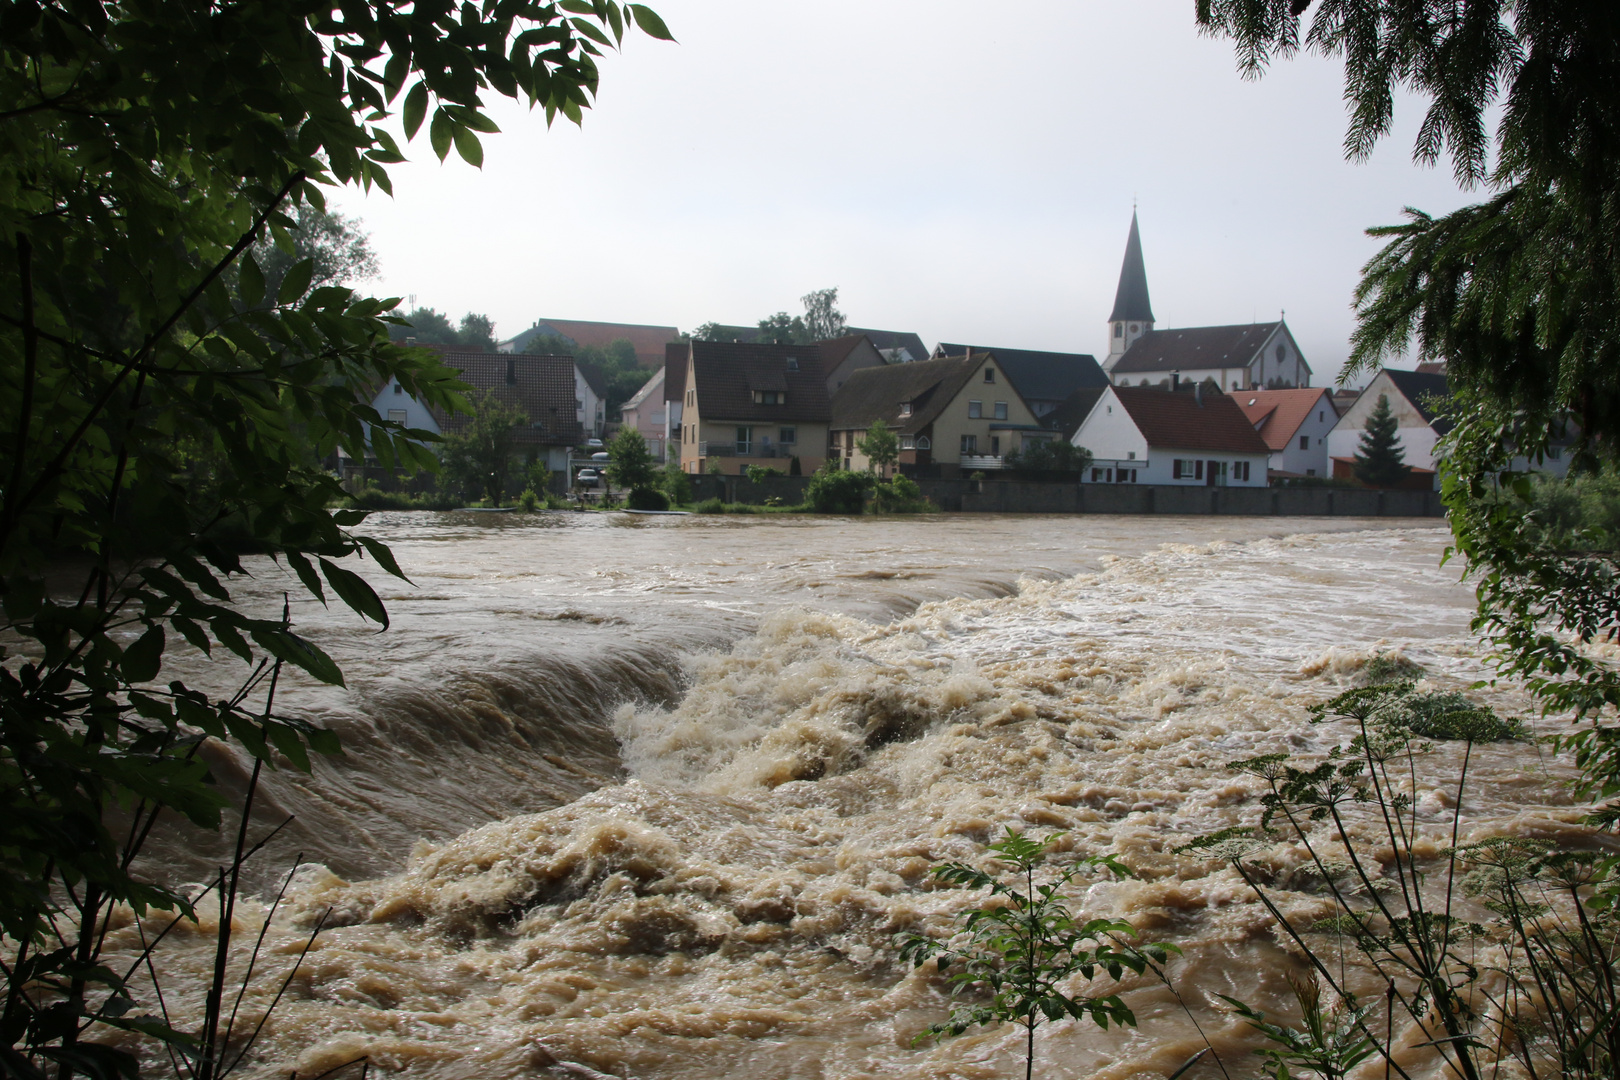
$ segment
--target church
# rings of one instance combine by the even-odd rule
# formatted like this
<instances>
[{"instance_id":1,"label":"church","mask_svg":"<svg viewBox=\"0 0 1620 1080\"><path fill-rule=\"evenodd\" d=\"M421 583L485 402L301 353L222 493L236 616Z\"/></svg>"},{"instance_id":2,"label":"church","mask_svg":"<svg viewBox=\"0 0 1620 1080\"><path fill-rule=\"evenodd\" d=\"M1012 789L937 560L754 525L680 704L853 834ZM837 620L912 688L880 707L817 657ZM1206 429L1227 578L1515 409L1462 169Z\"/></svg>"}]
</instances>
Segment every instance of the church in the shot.
<instances>
[{"instance_id":1,"label":"church","mask_svg":"<svg viewBox=\"0 0 1620 1080\"><path fill-rule=\"evenodd\" d=\"M1109 318L1110 346L1103 368L1113 385L1172 389L1184 384L1212 384L1226 394L1252 390L1309 388L1311 371L1285 321L1159 330L1155 328L1137 217L1134 210L1112 313Z\"/></svg>"}]
</instances>

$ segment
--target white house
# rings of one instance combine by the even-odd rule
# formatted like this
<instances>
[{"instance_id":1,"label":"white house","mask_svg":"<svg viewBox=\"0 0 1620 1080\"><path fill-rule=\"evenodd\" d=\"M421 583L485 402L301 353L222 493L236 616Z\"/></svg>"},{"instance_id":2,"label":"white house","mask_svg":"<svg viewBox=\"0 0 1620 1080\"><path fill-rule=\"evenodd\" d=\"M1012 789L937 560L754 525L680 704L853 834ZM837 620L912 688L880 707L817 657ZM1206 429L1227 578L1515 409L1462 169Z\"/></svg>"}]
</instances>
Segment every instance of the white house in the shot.
<instances>
[{"instance_id":1,"label":"white house","mask_svg":"<svg viewBox=\"0 0 1620 1080\"><path fill-rule=\"evenodd\" d=\"M1199 390L1179 391L1114 386L1105 388L1070 441L1091 451L1094 460L1083 480L1095 483L1124 483L1199 486L1266 486L1270 450L1231 397Z\"/></svg>"},{"instance_id":2,"label":"white house","mask_svg":"<svg viewBox=\"0 0 1620 1080\"><path fill-rule=\"evenodd\" d=\"M1324 387L1286 390L1258 390L1233 393L1233 398L1271 450L1268 466L1271 476L1308 477L1327 477L1331 475L1326 436L1339 422L1330 391Z\"/></svg>"},{"instance_id":3,"label":"white house","mask_svg":"<svg viewBox=\"0 0 1620 1080\"><path fill-rule=\"evenodd\" d=\"M386 420L403 424L409 428L428 431L434 434L442 434L440 424L432 411L411 395L393 378L376 393L371 404L380 417Z\"/></svg>"},{"instance_id":4,"label":"white house","mask_svg":"<svg viewBox=\"0 0 1620 1080\"><path fill-rule=\"evenodd\" d=\"M1328 451L1334 475L1344 477L1352 476L1352 463L1365 432L1367 420L1375 410L1380 398L1387 398L1398 425L1397 437L1403 449L1405 464L1417 474L1430 474L1428 484L1438 486L1434 452L1436 443L1451 427L1449 420L1437 414L1433 406L1434 400L1449 397L1448 381L1444 374L1398 370L1385 368L1373 379L1339 420L1328 436Z\"/></svg>"}]
</instances>

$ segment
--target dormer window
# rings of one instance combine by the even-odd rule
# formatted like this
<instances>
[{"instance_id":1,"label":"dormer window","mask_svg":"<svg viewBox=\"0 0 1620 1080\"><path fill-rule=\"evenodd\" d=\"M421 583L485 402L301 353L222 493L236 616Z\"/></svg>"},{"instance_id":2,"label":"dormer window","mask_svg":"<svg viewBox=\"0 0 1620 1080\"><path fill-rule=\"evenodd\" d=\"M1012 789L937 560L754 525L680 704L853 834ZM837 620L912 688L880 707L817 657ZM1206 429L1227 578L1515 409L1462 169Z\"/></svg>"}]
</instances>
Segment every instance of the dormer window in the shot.
<instances>
[{"instance_id":1,"label":"dormer window","mask_svg":"<svg viewBox=\"0 0 1620 1080\"><path fill-rule=\"evenodd\" d=\"M756 391L753 394L754 403L766 405L785 405L786 392L778 391Z\"/></svg>"},{"instance_id":2,"label":"dormer window","mask_svg":"<svg viewBox=\"0 0 1620 1080\"><path fill-rule=\"evenodd\" d=\"M992 384L996 382L995 369L988 367L984 369L983 381L987 384Z\"/></svg>"},{"instance_id":3,"label":"dormer window","mask_svg":"<svg viewBox=\"0 0 1620 1080\"><path fill-rule=\"evenodd\" d=\"M799 362L797 358L790 356L785 361L787 370L794 371L799 371Z\"/></svg>"},{"instance_id":4,"label":"dormer window","mask_svg":"<svg viewBox=\"0 0 1620 1080\"><path fill-rule=\"evenodd\" d=\"M912 403L908 401L900 403L899 410L900 417L908 417L912 415Z\"/></svg>"},{"instance_id":5,"label":"dormer window","mask_svg":"<svg viewBox=\"0 0 1620 1080\"><path fill-rule=\"evenodd\" d=\"M506 381L507 385L515 385L516 381L515 360L509 359L507 362Z\"/></svg>"}]
</instances>

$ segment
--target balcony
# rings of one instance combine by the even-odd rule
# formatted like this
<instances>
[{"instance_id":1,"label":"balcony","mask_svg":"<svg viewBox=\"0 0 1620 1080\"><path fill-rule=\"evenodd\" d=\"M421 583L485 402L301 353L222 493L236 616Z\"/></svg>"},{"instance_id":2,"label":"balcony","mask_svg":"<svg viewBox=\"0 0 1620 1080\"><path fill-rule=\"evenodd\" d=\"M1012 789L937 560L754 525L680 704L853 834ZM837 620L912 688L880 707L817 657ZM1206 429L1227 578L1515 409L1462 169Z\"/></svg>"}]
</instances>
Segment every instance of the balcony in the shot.
<instances>
[{"instance_id":1,"label":"balcony","mask_svg":"<svg viewBox=\"0 0 1620 1080\"><path fill-rule=\"evenodd\" d=\"M699 441L697 457L741 457L761 459L788 458L798 453L796 445L764 445L726 441L713 442Z\"/></svg>"},{"instance_id":2,"label":"balcony","mask_svg":"<svg viewBox=\"0 0 1620 1080\"><path fill-rule=\"evenodd\" d=\"M999 470L1006 468L1004 457L999 455L981 455L964 453L959 460L962 470L973 471Z\"/></svg>"}]
</instances>

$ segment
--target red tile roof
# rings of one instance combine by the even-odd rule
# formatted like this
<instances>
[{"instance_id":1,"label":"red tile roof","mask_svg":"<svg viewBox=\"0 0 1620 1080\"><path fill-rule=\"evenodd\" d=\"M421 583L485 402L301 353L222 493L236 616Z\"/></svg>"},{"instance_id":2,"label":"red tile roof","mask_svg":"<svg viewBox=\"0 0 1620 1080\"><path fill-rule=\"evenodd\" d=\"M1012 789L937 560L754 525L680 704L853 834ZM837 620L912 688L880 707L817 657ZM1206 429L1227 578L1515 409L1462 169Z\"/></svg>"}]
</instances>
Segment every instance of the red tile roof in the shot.
<instances>
[{"instance_id":1,"label":"red tile roof","mask_svg":"<svg viewBox=\"0 0 1620 1080\"><path fill-rule=\"evenodd\" d=\"M1232 397L1272 451L1281 451L1290 446L1300 425L1317 409L1333 410L1330 393L1324 387L1286 390L1258 390L1234 393Z\"/></svg>"},{"instance_id":2,"label":"red tile roof","mask_svg":"<svg viewBox=\"0 0 1620 1080\"><path fill-rule=\"evenodd\" d=\"M580 320L540 319L535 326L512 339L528 349L533 337L544 335L556 335L570 340L577 346L606 347L616 340L627 339L634 345L639 365L645 367L655 367L664 358L664 345L679 335L677 328L639 324L625 324ZM543 344L543 339L533 344Z\"/></svg>"},{"instance_id":3,"label":"red tile roof","mask_svg":"<svg viewBox=\"0 0 1620 1080\"><path fill-rule=\"evenodd\" d=\"M1145 388L1114 387L1113 391L1150 447L1235 453L1268 454L1269 448L1231 397L1216 393L1196 393Z\"/></svg>"}]
</instances>

